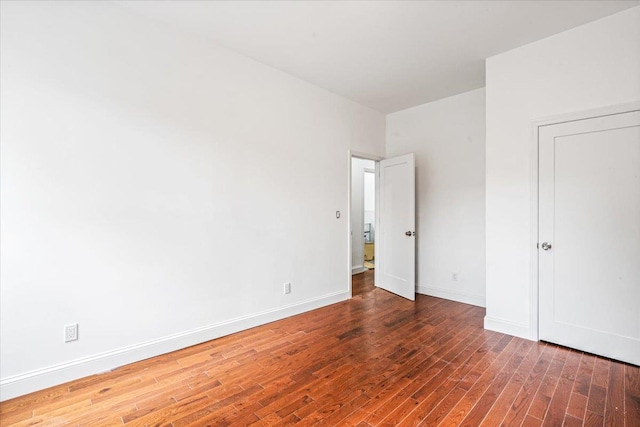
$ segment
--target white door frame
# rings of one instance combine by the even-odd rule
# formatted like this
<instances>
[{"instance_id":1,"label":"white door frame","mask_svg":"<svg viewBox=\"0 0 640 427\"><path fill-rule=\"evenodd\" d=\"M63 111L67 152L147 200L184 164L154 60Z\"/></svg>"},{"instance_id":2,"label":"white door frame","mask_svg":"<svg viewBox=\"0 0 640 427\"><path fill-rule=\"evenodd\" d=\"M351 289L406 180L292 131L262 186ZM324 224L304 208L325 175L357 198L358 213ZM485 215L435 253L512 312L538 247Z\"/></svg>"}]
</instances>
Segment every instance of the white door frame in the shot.
<instances>
[{"instance_id":1,"label":"white door frame","mask_svg":"<svg viewBox=\"0 0 640 427\"><path fill-rule=\"evenodd\" d=\"M530 234L530 310L529 339L539 342L539 264L538 260L539 252L538 246L539 224L539 151L539 127L544 126L628 112L640 110L640 101L620 104L554 116L537 120L532 123L532 136L530 146L530 157L531 161L530 170L531 207L530 216L531 227Z\"/></svg>"},{"instance_id":2,"label":"white door frame","mask_svg":"<svg viewBox=\"0 0 640 427\"><path fill-rule=\"evenodd\" d=\"M353 297L352 280L352 239L351 220L352 176L352 159L357 158L376 161L375 176L376 189L375 192L376 201L375 218L375 230L377 230L379 221L378 212L378 183L379 179L378 174L378 162L385 157L356 151L349 149L348 152L348 181L347 185L348 191L347 202L347 221L348 249L347 260L348 258L347 269L348 278L347 281L349 294ZM376 249L376 257L377 255L377 247Z\"/></svg>"}]
</instances>

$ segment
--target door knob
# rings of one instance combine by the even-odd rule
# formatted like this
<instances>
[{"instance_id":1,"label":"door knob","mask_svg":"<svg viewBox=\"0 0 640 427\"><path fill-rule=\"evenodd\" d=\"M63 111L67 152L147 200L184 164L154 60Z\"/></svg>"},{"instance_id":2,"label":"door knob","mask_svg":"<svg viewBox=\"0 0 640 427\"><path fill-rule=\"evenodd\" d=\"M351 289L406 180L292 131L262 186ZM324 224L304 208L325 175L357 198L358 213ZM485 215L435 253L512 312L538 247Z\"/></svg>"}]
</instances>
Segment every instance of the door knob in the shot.
<instances>
[{"instance_id":1,"label":"door knob","mask_svg":"<svg viewBox=\"0 0 640 427\"><path fill-rule=\"evenodd\" d=\"M415 235L415 232L410 231L406 231L405 234L406 236L410 236Z\"/></svg>"},{"instance_id":2,"label":"door knob","mask_svg":"<svg viewBox=\"0 0 640 427\"><path fill-rule=\"evenodd\" d=\"M547 251L548 250L552 248L552 245L548 242L543 242L541 246L543 250Z\"/></svg>"}]
</instances>

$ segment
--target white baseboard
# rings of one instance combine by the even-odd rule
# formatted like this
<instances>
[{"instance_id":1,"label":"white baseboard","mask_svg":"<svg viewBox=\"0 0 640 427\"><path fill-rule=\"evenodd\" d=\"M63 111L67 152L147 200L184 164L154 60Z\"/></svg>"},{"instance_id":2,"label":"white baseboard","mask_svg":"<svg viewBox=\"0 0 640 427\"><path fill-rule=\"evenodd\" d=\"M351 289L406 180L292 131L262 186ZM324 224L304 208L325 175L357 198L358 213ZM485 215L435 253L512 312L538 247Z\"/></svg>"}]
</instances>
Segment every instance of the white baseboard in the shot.
<instances>
[{"instance_id":1,"label":"white baseboard","mask_svg":"<svg viewBox=\"0 0 640 427\"><path fill-rule=\"evenodd\" d=\"M322 307L349 299L352 295L348 292L341 291L287 306L233 319L131 346L83 358L9 377L0 380L0 402L9 399L87 376L112 370L118 367L208 341L227 335Z\"/></svg>"},{"instance_id":2,"label":"white baseboard","mask_svg":"<svg viewBox=\"0 0 640 427\"><path fill-rule=\"evenodd\" d=\"M358 265L360 266L356 266L352 267L352 275L358 274L368 270L368 269L363 266L364 265Z\"/></svg>"},{"instance_id":3,"label":"white baseboard","mask_svg":"<svg viewBox=\"0 0 640 427\"><path fill-rule=\"evenodd\" d=\"M417 292L424 295L427 295L473 305L482 307L486 307L485 297L482 295L477 295L441 289L433 287L418 285L417 288Z\"/></svg>"},{"instance_id":4,"label":"white baseboard","mask_svg":"<svg viewBox=\"0 0 640 427\"><path fill-rule=\"evenodd\" d=\"M513 322L503 319L487 316L485 316L484 321L484 329L490 330L526 339L528 340L532 340L529 325Z\"/></svg>"}]
</instances>

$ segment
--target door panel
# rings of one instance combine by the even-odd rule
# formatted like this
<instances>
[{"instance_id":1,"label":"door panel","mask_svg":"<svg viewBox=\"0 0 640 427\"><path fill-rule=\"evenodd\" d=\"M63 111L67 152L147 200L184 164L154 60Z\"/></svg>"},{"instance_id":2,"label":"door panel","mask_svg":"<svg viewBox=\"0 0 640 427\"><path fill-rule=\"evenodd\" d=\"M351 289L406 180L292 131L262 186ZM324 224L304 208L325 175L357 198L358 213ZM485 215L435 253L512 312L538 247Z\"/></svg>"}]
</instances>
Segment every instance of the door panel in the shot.
<instances>
[{"instance_id":1,"label":"door panel","mask_svg":"<svg viewBox=\"0 0 640 427\"><path fill-rule=\"evenodd\" d=\"M539 180L539 243L548 242L552 248L539 250L540 339L640 365L640 112L631 112L541 127L539 134L540 163Z\"/></svg>"},{"instance_id":2,"label":"door panel","mask_svg":"<svg viewBox=\"0 0 640 427\"><path fill-rule=\"evenodd\" d=\"M402 156L380 161L379 166L380 175L379 186L379 225L377 249L381 251L381 256L376 256L378 263L376 267L376 285L382 288L411 300L415 300L415 165L413 153Z\"/></svg>"}]
</instances>

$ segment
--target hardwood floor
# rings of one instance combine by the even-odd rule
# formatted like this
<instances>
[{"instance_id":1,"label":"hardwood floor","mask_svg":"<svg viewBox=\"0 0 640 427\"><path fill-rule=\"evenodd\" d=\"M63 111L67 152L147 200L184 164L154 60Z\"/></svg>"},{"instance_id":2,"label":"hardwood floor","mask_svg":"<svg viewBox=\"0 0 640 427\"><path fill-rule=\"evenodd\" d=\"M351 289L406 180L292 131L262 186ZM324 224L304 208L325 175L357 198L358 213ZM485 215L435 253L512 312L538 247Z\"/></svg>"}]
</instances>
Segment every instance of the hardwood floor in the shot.
<instances>
[{"instance_id":1,"label":"hardwood floor","mask_svg":"<svg viewBox=\"0 0 640 427\"><path fill-rule=\"evenodd\" d=\"M370 269L362 273L352 276L352 297L361 296L375 289L374 280L374 270Z\"/></svg>"},{"instance_id":2,"label":"hardwood floor","mask_svg":"<svg viewBox=\"0 0 640 427\"><path fill-rule=\"evenodd\" d=\"M158 357L1 403L0 424L4 426L51 425L195 425L299 425L382 426L394 425L455 426L640 426L640 368L544 343L536 343L484 330L482 308L419 295L415 304L373 287L372 270L354 277L354 299Z\"/></svg>"}]
</instances>

